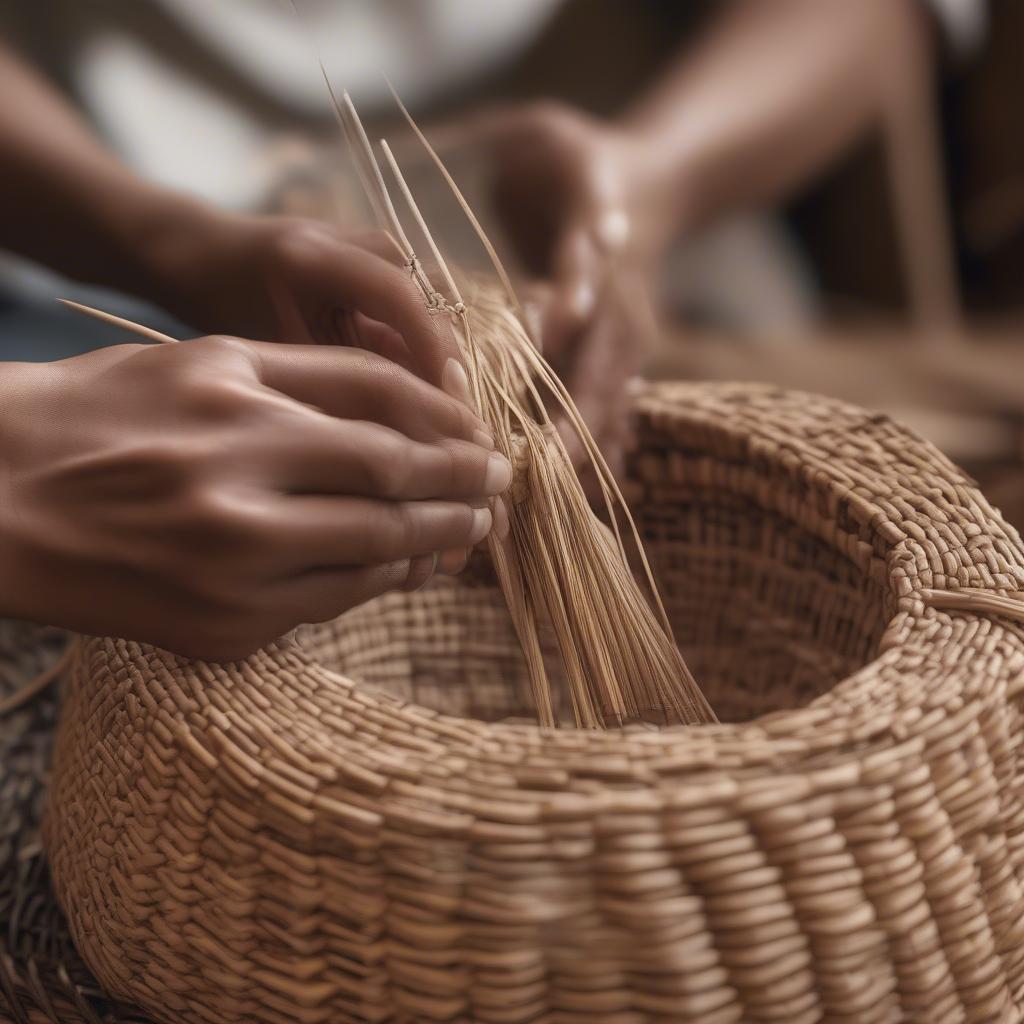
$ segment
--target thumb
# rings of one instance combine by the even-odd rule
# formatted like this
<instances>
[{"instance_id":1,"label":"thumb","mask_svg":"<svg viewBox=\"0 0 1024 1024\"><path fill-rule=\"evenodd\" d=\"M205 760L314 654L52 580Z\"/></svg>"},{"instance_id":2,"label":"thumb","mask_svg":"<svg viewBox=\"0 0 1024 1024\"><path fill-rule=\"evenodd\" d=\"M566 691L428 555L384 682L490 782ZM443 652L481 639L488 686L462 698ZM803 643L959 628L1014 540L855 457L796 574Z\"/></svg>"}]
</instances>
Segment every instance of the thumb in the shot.
<instances>
[{"instance_id":1,"label":"thumb","mask_svg":"<svg viewBox=\"0 0 1024 1024\"><path fill-rule=\"evenodd\" d=\"M545 352L556 358L563 353L571 340L585 328L593 316L597 301L598 252L593 237L583 224L568 227L556 245L552 261L552 291L544 323L543 339Z\"/></svg>"}]
</instances>

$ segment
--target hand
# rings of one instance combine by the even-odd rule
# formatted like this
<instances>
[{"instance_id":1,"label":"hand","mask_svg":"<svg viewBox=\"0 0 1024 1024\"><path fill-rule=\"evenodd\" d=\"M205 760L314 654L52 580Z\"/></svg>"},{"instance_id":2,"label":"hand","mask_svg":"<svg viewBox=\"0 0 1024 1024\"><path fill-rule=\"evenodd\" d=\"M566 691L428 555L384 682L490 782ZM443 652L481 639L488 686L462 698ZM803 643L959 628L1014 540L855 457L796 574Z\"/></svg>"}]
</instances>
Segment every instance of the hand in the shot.
<instances>
[{"instance_id":1,"label":"hand","mask_svg":"<svg viewBox=\"0 0 1024 1024\"><path fill-rule=\"evenodd\" d=\"M144 640L191 657L224 660L241 658L300 623L325 620L387 590L420 586L435 570L437 552L472 547L492 529L487 498L503 490L512 478L509 463L493 450L485 425L463 405L385 358L357 350L276 345L214 337L167 346L118 346L51 364L5 364L0 372L0 614L51 623L82 632Z\"/></svg>"},{"instance_id":2,"label":"hand","mask_svg":"<svg viewBox=\"0 0 1024 1024\"><path fill-rule=\"evenodd\" d=\"M447 133L488 148L493 158L495 204L500 217L528 270L540 279L526 292L524 303L546 356L568 388L604 455L615 470L621 460L627 423L626 384L641 368L654 330L649 281L655 278L658 259L670 233L658 212L658 191L645 166L643 147L637 136L563 106L542 104L483 113ZM576 432L557 410L554 415L571 457L592 497L596 497L596 481Z\"/></svg>"},{"instance_id":3,"label":"hand","mask_svg":"<svg viewBox=\"0 0 1024 1024\"><path fill-rule=\"evenodd\" d=\"M210 333L228 333L260 340L301 344L354 345L384 355L468 404L470 398L451 322L446 316L431 316L395 244L382 232L343 232L325 223L299 218L228 214L197 206L184 218L177 209L150 231L143 258L152 283L149 293L187 323Z\"/></svg>"},{"instance_id":4,"label":"hand","mask_svg":"<svg viewBox=\"0 0 1024 1024\"><path fill-rule=\"evenodd\" d=\"M555 370L573 397L576 406L613 474L619 476L623 467L623 457L631 442L629 384L640 373L653 345L658 329L649 293L649 284L635 274L618 278L601 296L588 324L552 362ZM552 403L551 414L591 502L600 503L601 494L593 466L576 430L559 406Z\"/></svg>"},{"instance_id":5,"label":"hand","mask_svg":"<svg viewBox=\"0 0 1024 1024\"><path fill-rule=\"evenodd\" d=\"M590 323L600 306L602 297L620 272L649 276L667 239L657 208L657 195L645 169L644 149L635 135L561 105L542 104L482 114L466 126L492 153L495 168L494 193L498 214L529 271L550 286L541 314L544 354L557 357Z\"/></svg>"}]
</instances>

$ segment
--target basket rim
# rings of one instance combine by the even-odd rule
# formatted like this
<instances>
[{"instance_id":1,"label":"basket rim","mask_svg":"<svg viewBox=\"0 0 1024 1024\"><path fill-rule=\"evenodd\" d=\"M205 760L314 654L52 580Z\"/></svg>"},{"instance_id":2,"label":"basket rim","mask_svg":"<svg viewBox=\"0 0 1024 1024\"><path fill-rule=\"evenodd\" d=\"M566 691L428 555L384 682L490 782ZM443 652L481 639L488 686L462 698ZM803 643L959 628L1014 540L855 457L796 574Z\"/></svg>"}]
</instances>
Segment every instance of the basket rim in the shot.
<instances>
[{"instance_id":1,"label":"basket rim","mask_svg":"<svg viewBox=\"0 0 1024 1024\"><path fill-rule=\"evenodd\" d=\"M847 1010L851 994L833 981L849 975L851 955L863 956L861 975L882 949L912 972L879 978L906 1009L934 988L935 959L955 937L959 955L949 971L965 1003L984 1017L996 1004L987 978L1021 942L1005 910L1016 895L1013 839L1020 808L1005 773L1019 770L1014 739L1024 687L1024 626L971 610L932 607L922 594L1024 588L1024 548L956 467L904 429L839 403L754 389L675 385L650 389L639 401L645 429L665 432L653 469L670 477L677 446L736 454L734 465L771 463L794 508L846 516L833 545L870 568L881 551L893 611L876 657L806 707L777 711L746 723L599 732L462 718L368 691L286 637L240 663L194 663L143 644L98 637L80 644L58 727L44 836L57 896L92 970L115 994L154 997L122 954L138 931L120 917L122 887L146 883L125 905L143 916L152 951L176 970L184 951L173 917L154 922L155 908L235 898L235 879L248 878L261 897L259 925L279 950L284 902L305 919L321 878L365 905L372 945L403 941L408 923L426 938L433 967L439 936L447 950L453 929L482 927L489 940L500 931L502 952L535 943L544 955L562 940L546 929L550 914L586 927L592 919L554 897L594 886L630 908L630 936L645 928L663 893L679 921L728 931L731 950L773 936L757 905L741 920L735 916L753 890L781 890L777 906L821 956L828 996ZM724 976L699 966L698 1009L712 999L741 1006L764 982L730 957ZM199 992L221 985L221 971L207 972L208 945L200 943L185 967ZM523 913L519 867L539 854L544 873ZM384 968L396 991L366 997L383 1011L420 986ZM779 442L789 412L800 426L800 444ZM922 906L936 926L922 962ZM197 922L214 938L224 902ZM850 871L865 861L859 895L852 902ZM901 459L928 468L901 480ZM693 914L678 904L693 888ZM665 965L674 978L682 961L673 956ZM506 995L509 978L487 991ZM291 965L292 945L275 963ZM885 946L866 945L867 930ZM816 450L816 432L831 438Z\"/></svg>"},{"instance_id":2,"label":"basket rim","mask_svg":"<svg viewBox=\"0 0 1024 1024\"><path fill-rule=\"evenodd\" d=\"M716 444L733 444L746 460L782 473L805 494L797 511L823 507L852 516L885 553L886 589L893 602L877 655L804 707L780 709L746 722L592 731L554 729L518 722L487 721L441 713L400 699L361 690L358 682L318 661L293 640L283 639L245 660L260 672L276 667L311 675L318 684L355 694L370 714L401 717L410 729L441 737L453 755L479 756L483 746L501 745L542 755L606 759L628 748L631 761L662 759L668 754L691 761L692 770L721 768L723 760L745 754L745 765L801 763L827 752L834 762L836 748L855 740L859 746L883 735L896 736L907 731L901 726L920 716L921 702L901 703L899 689L924 686L929 699L938 703L970 682L970 668L948 673L948 663L928 656L931 636L945 628L951 617L973 613L932 609L900 570L902 561L918 557L915 538L899 528L885 509L859 495L849 481L871 476L869 456L877 446L879 429L905 446L932 468L936 487L953 482L972 491L972 510L1015 548L1017 575L1024 584L1024 560L1016 532L988 507L969 479L932 445L890 419L832 399L761 384L706 385L672 382L645 385L634 397L634 411L656 431L668 424L686 424L695 437L716 435ZM809 404L818 410L814 438L842 430L849 444L844 457L800 461L771 425L758 436L729 426L728 405L755 401L779 408L799 408L806 420ZM873 545L861 539L847 551L835 543L840 534L825 518L820 535L866 572L882 562ZM126 644L119 657L158 659L166 672L197 673L193 662L145 645ZM902 683L890 692L879 691L879 668L898 669L904 651L914 650L913 665L902 665L898 673ZM689 399L699 394L705 403L698 409Z\"/></svg>"}]
</instances>

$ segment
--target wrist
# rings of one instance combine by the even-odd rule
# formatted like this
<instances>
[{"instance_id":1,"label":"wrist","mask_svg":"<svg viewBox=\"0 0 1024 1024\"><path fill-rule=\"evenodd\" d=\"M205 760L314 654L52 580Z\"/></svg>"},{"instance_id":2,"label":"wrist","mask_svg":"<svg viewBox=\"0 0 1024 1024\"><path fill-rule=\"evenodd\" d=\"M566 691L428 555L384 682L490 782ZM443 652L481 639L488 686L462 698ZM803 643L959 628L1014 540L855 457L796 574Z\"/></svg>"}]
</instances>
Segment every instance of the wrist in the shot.
<instances>
[{"instance_id":1,"label":"wrist","mask_svg":"<svg viewBox=\"0 0 1024 1024\"><path fill-rule=\"evenodd\" d=\"M57 261L60 269L79 279L128 292L161 303L165 290L158 256L167 238L178 234L200 215L203 208L201 203L145 181L119 167L112 171L85 181L82 189L74 197L71 212L76 237L82 238L81 253L74 251L71 260Z\"/></svg>"},{"instance_id":2,"label":"wrist","mask_svg":"<svg viewBox=\"0 0 1024 1024\"><path fill-rule=\"evenodd\" d=\"M282 223L279 219L226 211L186 200L182 205L172 203L152 219L145 235L145 250L140 259L146 271L147 285L144 295L204 335L222 333L267 340L274 338L267 325L275 319L270 297L259 281L267 243Z\"/></svg>"},{"instance_id":3,"label":"wrist","mask_svg":"<svg viewBox=\"0 0 1024 1024\"><path fill-rule=\"evenodd\" d=\"M137 274L133 292L160 306L187 324L202 328L205 322L206 295L215 284L204 271L204 258L224 232L224 224L235 216L216 209L188 196L165 192L156 195L136 209L126 220L125 232L131 236L129 241Z\"/></svg>"}]
</instances>

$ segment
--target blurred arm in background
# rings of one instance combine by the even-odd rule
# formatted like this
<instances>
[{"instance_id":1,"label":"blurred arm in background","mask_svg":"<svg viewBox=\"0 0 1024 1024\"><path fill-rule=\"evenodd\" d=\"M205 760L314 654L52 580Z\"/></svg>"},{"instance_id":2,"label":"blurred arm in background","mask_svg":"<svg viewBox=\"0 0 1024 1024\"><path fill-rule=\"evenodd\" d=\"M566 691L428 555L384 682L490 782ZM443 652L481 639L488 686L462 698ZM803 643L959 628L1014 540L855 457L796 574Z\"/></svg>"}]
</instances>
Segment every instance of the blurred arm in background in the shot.
<instances>
[{"instance_id":1,"label":"blurred arm in background","mask_svg":"<svg viewBox=\"0 0 1024 1024\"><path fill-rule=\"evenodd\" d=\"M5 184L0 194L0 245L82 281L118 287L149 297L159 288L148 254L168 224L193 220L202 214L200 204L143 182L109 153L61 96L11 51L0 46L0 92L5 98L0 110L0 176Z\"/></svg>"},{"instance_id":2,"label":"blurred arm in background","mask_svg":"<svg viewBox=\"0 0 1024 1024\"><path fill-rule=\"evenodd\" d=\"M641 332L628 318L644 304L645 282L654 281L662 254L673 239L730 212L779 202L815 176L888 116L901 103L909 75L928 83L937 48L935 27L919 0L736 0L721 11L701 38L685 49L656 84L615 121L602 121L565 106L548 104L494 111L475 122L497 157L496 201L507 227L531 271L548 283L543 315L545 351L563 373L599 439L609 442L618 424L622 381L636 370L645 353L635 340Z\"/></svg>"},{"instance_id":3,"label":"blurred arm in background","mask_svg":"<svg viewBox=\"0 0 1024 1024\"><path fill-rule=\"evenodd\" d=\"M773 0L772 4L741 0L730 5L698 45L628 112L620 127L642 155L634 155L647 210L637 226L657 246L669 231L691 229L729 210L776 203L815 176L882 120L888 102L908 65L925 66L934 59L935 30L919 0Z\"/></svg>"},{"instance_id":4,"label":"blurred arm in background","mask_svg":"<svg viewBox=\"0 0 1024 1024\"><path fill-rule=\"evenodd\" d=\"M389 240L375 233L343 233L316 221L229 212L140 178L109 151L61 95L10 50L0 45L0 181L0 245L75 279L124 291L156 303L193 328L262 340L312 343L356 341L416 370L433 384L440 384L439 347L450 349L451 339L442 344L434 327L428 336L400 335L393 325L418 320L423 303Z\"/></svg>"}]
</instances>

